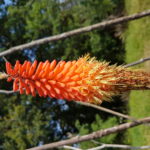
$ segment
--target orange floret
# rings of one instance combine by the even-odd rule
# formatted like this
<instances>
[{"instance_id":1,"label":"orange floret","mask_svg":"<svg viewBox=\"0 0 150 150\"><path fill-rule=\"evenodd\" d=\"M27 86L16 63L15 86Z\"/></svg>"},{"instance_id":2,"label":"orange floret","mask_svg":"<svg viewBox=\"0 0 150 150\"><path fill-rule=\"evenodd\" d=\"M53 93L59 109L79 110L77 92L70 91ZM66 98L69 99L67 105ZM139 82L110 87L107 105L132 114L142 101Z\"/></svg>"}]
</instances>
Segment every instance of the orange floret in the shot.
<instances>
[{"instance_id":1,"label":"orange floret","mask_svg":"<svg viewBox=\"0 0 150 150\"><path fill-rule=\"evenodd\" d=\"M38 65L36 59L33 63L26 61L21 65L18 60L13 68L9 62L6 62L6 70L8 75L8 81L14 80L13 85L13 90L15 91L19 90L21 94L26 93L35 96L38 92L39 96L46 97L48 96L52 98L63 99L70 100L83 101L91 103L96 103L100 104L104 100L109 100L113 96L127 90L136 89L147 89L150 81L149 77L150 77L149 73L138 71L132 71L121 66L118 67L114 65L109 67L108 63L96 61L95 58L89 58L89 56L84 57L80 58L76 61L72 61L64 62L66 61L61 61L57 63L56 60L49 62L50 61L40 62Z\"/></svg>"}]
</instances>

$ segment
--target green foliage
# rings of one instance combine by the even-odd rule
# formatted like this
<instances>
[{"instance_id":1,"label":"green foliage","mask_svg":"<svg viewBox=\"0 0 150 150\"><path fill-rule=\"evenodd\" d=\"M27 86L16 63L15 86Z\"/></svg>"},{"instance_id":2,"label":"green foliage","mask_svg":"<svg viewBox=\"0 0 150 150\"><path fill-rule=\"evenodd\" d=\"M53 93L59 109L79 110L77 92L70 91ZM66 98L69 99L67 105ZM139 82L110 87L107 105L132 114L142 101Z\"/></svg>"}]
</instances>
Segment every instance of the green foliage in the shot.
<instances>
[{"instance_id":1,"label":"green foliage","mask_svg":"<svg viewBox=\"0 0 150 150\"><path fill-rule=\"evenodd\" d=\"M23 5L14 6L14 5L8 7L9 19L6 24L6 30L8 30L12 40L16 42L19 37L18 41L24 43L21 39L28 41L44 37L61 33L84 26L90 25L101 21L108 17L108 16L116 11L113 10L117 10L117 4L120 4L120 2L111 0L100 0L102 1L97 0L93 1L91 0L87 1L83 0L78 0L75 2L71 0L63 1L65 2L60 2L56 0L38 0L36 1L28 1ZM120 38L114 36L115 30L111 28L106 30L100 30L72 37L68 39L60 41L56 43L51 43L44 46L43 45L36 48L38 50L36 54L40 60L42 56L42 58L46 59L48 58L51 59L55 57L60 57L64 59L74 59L85 54L87 52L93 55L97 56L98 59L104 59L109 61L122 63L124 52ZM44 56L45 52L43 52L43 48L44 49L48 50L46 56ZM109 57L117 53L114 58ZM38 55L40 52L40 56Z\"/></svg>"},{"instance_id":2,"label":"green foliage","mask_svg":"<svg viewBox=\"0 0 150 150\"><path fill-rule=\"evenodd\" d=\"M95 121L93 123L89 124L85 123L87 124L80 124L80 123L77 119L76 124L76 126L79 131L79 135L83 135L88 134L95 131L111 127L117 124L117 121L115 117L108 118L106 121L102 120L99 115L96 115L95 117ZM102 143L108 143L106 144L110 143L109 144L113 143L116 137L116 134L113 134L106 136L95 140L95 142L91 141L83 142L80 144L80 148L86 149L98 146Z\"/></svg>"},{"instance_id":3,"label":"green foliage","mask_svg":"<svg viewBox=\"0 0 150 150\"><path fill-rule=\"evenodd\" d=\"M42 126L44 126L44 122L42 120L43 114L39 111L41 110L36 110L38 109L34 107L28 112L27 112L26 108L21 105L17 105L19 106L14 106L13 110L9 110L8 118L4 118L4 122L5 121L9 124L5 127L8 128L12 128L12 130L7 131L5 134L5 136L11 139L18 147L18 149L25 149L26 147L26 145L24 141L26 141L32 145L34 145L39 144L36 142L40 139L38 138L44 134L41 129L42 129ZM11 147L11 143L8 143L8 140L6 144L8 146L6 147ZM26 121L24 118L26 117L26 113L28 113L28 117L27 115ZM12 125L11 121L14 122ZM36 112L36 115L33 114ZM32 129L31 127L32 125Z\"/></svg>"},{"instance_id":4,"label":"green foliage","mask_svg":"<svg viewBox=\"0 0 150 150\"><path fill-rule=\"evenodd\" d=\"M28 147L32 147L37 145L41 142L44 141L44 136L46 132L46 130L45 126L48 126L48 120L50 119L50 115L45 111L43 111L36 105L31 104L31 98L26 99L28 98L26 96L21 96L22 101L21 102L17 102L17 96L12 96L11 98L11 102L8 103L6 102L1 101L1 108L3 112L1 110L1 114L0 127L1 133L3 136L4 148L9 150L10 149L16 149L23 150L27 148ZM23 100L23 97L24 97L25 100ZM2 114L4 115L2 118Z\"/></svg>"}]
</instances>

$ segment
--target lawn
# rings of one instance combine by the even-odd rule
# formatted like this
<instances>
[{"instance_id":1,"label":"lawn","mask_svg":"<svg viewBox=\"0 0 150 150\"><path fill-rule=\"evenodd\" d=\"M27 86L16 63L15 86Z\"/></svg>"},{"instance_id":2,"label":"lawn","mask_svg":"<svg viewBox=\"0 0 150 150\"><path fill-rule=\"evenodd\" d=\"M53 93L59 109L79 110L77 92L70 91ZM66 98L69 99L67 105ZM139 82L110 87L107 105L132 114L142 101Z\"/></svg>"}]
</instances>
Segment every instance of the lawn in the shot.
<instances>
[{"instance_id":1,"label":"lawn","mask_svg":"<svg viewBox=\"0 0 150 150\"><path fill-rule=\"evenodd\" d=\"M126 62L129 63L140 59L141 58L150 56L150 16L149 16L129 23L126 31L125 32L125 40L126 58ZM140 118L150 116L150 91L134 91L130 93L129 102L129 114L134 117L136 118ZM150 126L146 125L142 125L132 129L128 130L127 139L129 143L135 146L144 145L150 145ZM125 0L126 13L128 14L132 14L134 13L143 11L147 9L150 9L150 0ZM133 68L143 68L146 70L150 71L150 62L146 62L146 63L139 65Z\"/></svg>"}]
</instances>

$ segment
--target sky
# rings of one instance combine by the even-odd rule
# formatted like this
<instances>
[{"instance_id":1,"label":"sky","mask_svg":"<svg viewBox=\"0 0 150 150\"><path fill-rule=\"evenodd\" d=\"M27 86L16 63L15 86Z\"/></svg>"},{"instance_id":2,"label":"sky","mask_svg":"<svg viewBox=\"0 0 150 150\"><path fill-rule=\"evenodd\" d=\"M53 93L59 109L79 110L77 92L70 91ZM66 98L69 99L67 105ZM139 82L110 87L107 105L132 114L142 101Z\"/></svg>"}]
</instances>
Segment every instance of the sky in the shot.
<instances>
[{"instance_id":1,"label":"sky","mask_svg":"<svg viewBox=\"0 0 150 150\"><path fill-rule=\"evenodd\" d=\"M10 4L11 2L11 0L4 0L6 4ZM65 0L60 0L58 1L63 2ZM2 0L0 0L0 1L1 1Z\"/></svg>"},{"instance_id":2,"label":"sky","mask_svg":"<svg viewBox=\"0 0 150 150\"><path fill-rule=\"evenodd\" d=\"M5 2L5 4L10 4L11 2L11 0L4 0Z\"/></svg>"}]
</instances>

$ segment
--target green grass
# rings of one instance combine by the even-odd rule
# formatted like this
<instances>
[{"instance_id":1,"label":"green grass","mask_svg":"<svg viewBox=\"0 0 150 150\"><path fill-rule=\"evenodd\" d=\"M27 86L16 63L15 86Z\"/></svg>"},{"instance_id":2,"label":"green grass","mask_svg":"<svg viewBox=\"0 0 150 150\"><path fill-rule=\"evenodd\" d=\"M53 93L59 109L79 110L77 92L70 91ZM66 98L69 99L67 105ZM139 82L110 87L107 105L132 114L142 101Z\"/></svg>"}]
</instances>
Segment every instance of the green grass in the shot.
<instances>
[{"instance_id":1,"label":"green grass","mask_svg":"<svg viewBox=\"0 0 150 150\"><path fill-rule=\"evenodd\" d=\"M150 17L146 17L141 19L133 21L128 24L128 27L125 33L125 38L126 58L126 62L129 63L137 60L141 58L150 56ZM150 116L150 91L134 91L130 93L129 104L129 114L134 117L139 118ZM129 143L135 146L144 145L150 145L150 126L146 126L142 125L129 130L128 129L127 139ZM125 0L125 5L127 14L132 14L134 13L143 11L150 8L150 0ZM141 65L136 66L136 68L145 68L145 69L150 71L150 62L148 62Z\"/></svg>"}]
</instances>

